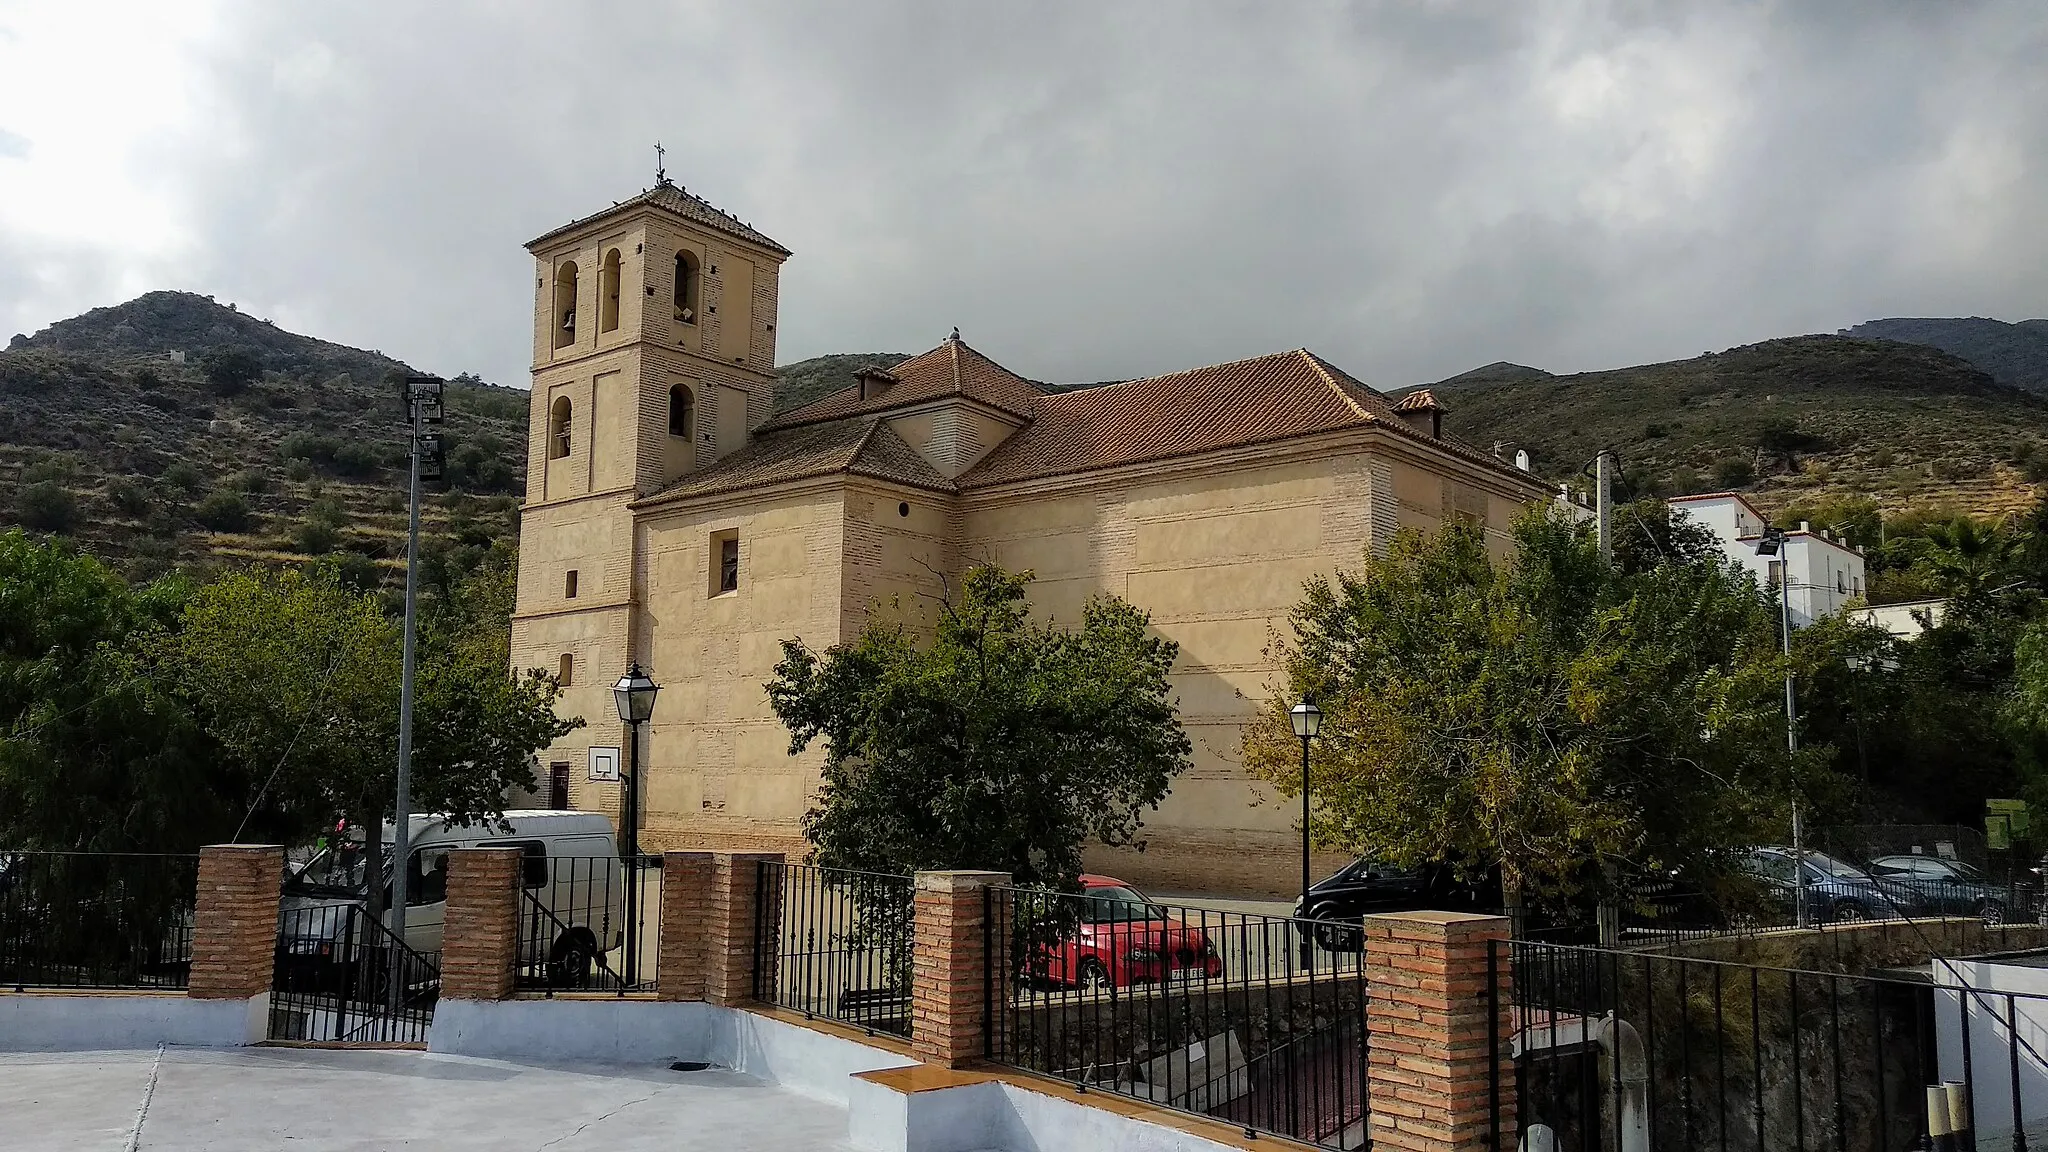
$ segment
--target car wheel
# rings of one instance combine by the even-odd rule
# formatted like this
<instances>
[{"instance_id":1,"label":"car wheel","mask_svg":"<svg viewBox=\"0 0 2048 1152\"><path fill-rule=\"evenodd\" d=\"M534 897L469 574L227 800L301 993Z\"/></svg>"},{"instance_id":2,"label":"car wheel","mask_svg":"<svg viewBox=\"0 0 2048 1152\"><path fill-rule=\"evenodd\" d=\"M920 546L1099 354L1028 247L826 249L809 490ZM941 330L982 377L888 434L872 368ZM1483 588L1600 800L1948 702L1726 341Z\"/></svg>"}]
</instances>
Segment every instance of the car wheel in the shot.
<instances>
[{"instance_id":1,"label":"car wheel","mask_svg":"<svg viewBox=\"0 0 2048 1152\"><path fill-rule=\"evenodd\" d=\"M1313 929L1314 942L1327 952L1359 952L1362 943L1358 929L1349 925L1332 922L1336 915L1334 910L1317 910L1313 917L1317 922Z\"/></svg>"},{"instance_id":2,"label":"car wheel","mask_svg":"<svg viewBox=\"0 0 2048 1152\"><path fill-rule=\"evenodd\" d=\"M556 987L582 987L589 982L595 952L590 942L577 935L566 935L555 943L549 962L549 982Z\"/></svg>"},{"instance_id":3,"label":"car wheel","mask_svg":"<svg viewBox=\"0 0 2048 1152\"><path fill-rule=\"evenodd\" d=\"M1101 962L1092 958L1082 961L1078 971L1078 985L1083 991L1094 992L1103 992L1111 990L1113 985L1108 972Z\"/></svg>"},{"instance_id":4,"label":"car wheel","mask_svg":"<svg viewBox=\"0 0 2048 1152\"><path fill-rule=\"evenodd\" d=\"M1985 924L2000 925L2004 923L2006 918L2006 912L2003 902L1995 899L1987 899L1982 902L1977 910L1979 916Z\"/></svg>"},{"instance_id":5,"label":"car wheel","mask_svg":"<svg viewBox=\"0 0 2048 1152\"><path fill-rule=\"evenodd\" d=\"M1859 922L1871 919L1869 912L1864 906L1854 901L1844 900L1833 906L1830 913L1830 920L1834 922Z\"/></svg>"}]
</instances>

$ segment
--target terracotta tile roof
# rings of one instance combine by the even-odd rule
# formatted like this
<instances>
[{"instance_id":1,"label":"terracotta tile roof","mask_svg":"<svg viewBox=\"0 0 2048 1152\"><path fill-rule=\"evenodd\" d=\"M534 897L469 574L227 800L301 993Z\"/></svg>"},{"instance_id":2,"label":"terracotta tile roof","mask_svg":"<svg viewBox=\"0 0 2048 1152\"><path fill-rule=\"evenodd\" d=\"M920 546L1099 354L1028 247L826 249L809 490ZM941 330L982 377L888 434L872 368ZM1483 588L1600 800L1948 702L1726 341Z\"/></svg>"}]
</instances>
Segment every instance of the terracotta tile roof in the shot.
<instances>
[{"instance_id":1,"label":"terracotta tile roof","mask_svg":"<svg viewBox=\"0 0 2048 1152\"><path fill-rule=\"evenodd\" d=\"M758 433L743 449L683 477L645 499L711 495L836 474L862 475L937 490L953 490L954 484L936 471L924 457L876 418L865 417Z\"/></svg>"},{"instance_id":2,"label":"terracotta tile roof","mask_svg":"<svg viewBox=\"0 0 2048 1152\"><path fill-rule=\"evenodd\" d=\"M899 363L886 374L896 382L864 398L861 385L843 389L777 417L770 426L783 428L900 408L952 396L963 396L1028 420L1033 415L1036 403L1046 395L1042 388L998 364L961 341L956 334L934 349Z\"/></svg>"},{"instance_id":3,"label":"terracotta tile roof","mask_svg":"<svg viewBox=\"0 0 2048 1152\"><path fill-rule=\"evenodd\" d=\"M621 211L644 206L659 208L691 221L764 247L787 257L790 251L756 229L663 178L653 188L604 210L576 220L545 233L527 244L531 248L590 222Z\"/></svg>"},{"instance_id":4,"label":"terracotta tile roof","mask_svg":"<svg viewBox=\"0 0 2048 1152\"><path fill-rule=\"evenodd\" d=\"M1395 412L1437 410L1441 412L1445 410L1428 389L1421 389L1403 397L1394 406Z\"/></svg>"},{"instance_id":5,"label":"terracotta tile roof","mask_svg":"<svg viewBox=\"0 0 2048 1152\"><path fill-rule=\"evenodd\" d=\"M1379 423L1400 424L1382 397L1302 349L1211 367L1083 389L1042 398L1034 423L1016 433L961 478L963 488L1115 466Z\"/></svg>"}]
</instances>

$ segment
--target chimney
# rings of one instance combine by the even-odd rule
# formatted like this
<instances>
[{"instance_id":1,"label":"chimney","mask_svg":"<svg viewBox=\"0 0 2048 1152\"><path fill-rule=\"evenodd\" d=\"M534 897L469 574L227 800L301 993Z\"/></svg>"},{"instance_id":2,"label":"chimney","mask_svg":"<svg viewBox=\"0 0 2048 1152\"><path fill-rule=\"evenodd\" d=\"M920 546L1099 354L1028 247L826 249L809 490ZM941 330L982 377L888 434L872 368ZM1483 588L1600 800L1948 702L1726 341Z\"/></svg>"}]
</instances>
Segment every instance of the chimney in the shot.
<instances>
[{"instance_id":1,"label":"chimney","mask_svg":"<svg viewBox=\"0 0 2048 1152\"><path fill-rule=\"evenodd\" d=\"M1442 418L1444 410L1429 389L1423 389L1412 393L1401 399L1394 407L1396 414L1411 427L1434 438L1440 438L1442 434Z\"/></svg>"}]
</instances>

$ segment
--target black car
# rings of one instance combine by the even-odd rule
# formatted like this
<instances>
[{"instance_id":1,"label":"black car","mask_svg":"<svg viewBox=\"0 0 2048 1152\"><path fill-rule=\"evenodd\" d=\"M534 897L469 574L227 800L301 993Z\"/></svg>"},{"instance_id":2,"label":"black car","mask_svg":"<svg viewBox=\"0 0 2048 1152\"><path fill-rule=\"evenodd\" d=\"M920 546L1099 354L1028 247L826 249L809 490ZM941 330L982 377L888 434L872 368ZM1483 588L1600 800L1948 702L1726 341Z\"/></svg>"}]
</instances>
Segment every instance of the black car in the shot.
<instances>
[{"instance_id":1,"label":"black car","mask_svg":"<svg viewBox=\"0 0 2048 1152\"><path fill-rule=\"evenodd\" d=\"M1896 883L1915 892L1930 912L1978 916L1991 923L2001 923L2008 917L2009 892L2005 886L1994 883L1981 872L1962 861L1918 854L1901 854L1878 857L1869 861L1868 870L1873 876Z\"/></svg>"},{"instance_id":2,"label":"black car","mask_svg":"<svg viewBox=\"0 0 2048 1152\"><path fill-rule=\"evenodd\" d=\"M1441 863L1402 868L1364 858L1311 886L1305 899L1297 898L1294 910L1296 932L1329 951L1358 952L1364 943L1357 921L1368 914L1419 910L1474 911L1499 907L1499 898L1487 899L1488 884L1460 879L1454 869Z\"/></svg>"},{"instance_id":3,"label":"black car","mask_svg":"<svg viewBox=\"0 0 2048 1152\"><path fill-rule=\"evenodd\" d=\"M1802 869L1790 848L1772 846L1750 849L1739 863L1742 870L1761 885L1767 898L1784 912L1795 912L1799 901L1800 875L1803 870L1805 903L1808 923L1821 923L1906 917L1925 914L1928 909L1919 892L1890 878L1879 877L1822 853L1806 850Z\"/></svg>"}]
</instances>

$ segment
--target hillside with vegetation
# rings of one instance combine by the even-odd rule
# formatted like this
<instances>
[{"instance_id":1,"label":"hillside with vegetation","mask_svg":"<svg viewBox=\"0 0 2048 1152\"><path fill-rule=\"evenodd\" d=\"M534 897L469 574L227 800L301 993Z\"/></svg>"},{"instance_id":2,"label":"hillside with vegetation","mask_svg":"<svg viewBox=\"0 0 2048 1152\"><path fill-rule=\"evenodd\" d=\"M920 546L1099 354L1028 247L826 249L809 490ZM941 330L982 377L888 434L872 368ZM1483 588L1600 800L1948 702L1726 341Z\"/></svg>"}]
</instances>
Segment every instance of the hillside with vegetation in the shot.
<instances>
[{"instance_id":1,"label":"hillside with vegetation","mask_svg":"<svg viewBox=\"0 0 2048 1152\"><path fill-rule=\"evenodd\" d=\"M1715 490L1745 490L1767 510L1855 496L1872 498L1888 512L1927 507L1994 517L2029 507L2048 474L2048 399L2001 384L1975 366L1934 347L1837 336L1808 336L1773 340L1681 361L1567 375L1499 362L1429 385L1447 410L1446 429L1483 448L1527 448L1539 472L1558 482L1584 483L1584 470L1602 446L1618 453L1630 492L1663 495Z\"/></svg>"},{"instance_id":2,"label":"hillside with vegetation","mask_svg":"<svg viewBox=\"0 0 2048 1152\"><path fill-rule=\"evenodd\" d=\"M206 296L154 291L123 305L98 309L12 341L0 358L0 522L70 537L132 578L148 578L178 565L199 568L331 558L353 583L367 587L395 581L404 556L406 432L394 380L412 370L396 359L288 332ZM528 394L461 376L449 384L445 434L449 480L424 509L428 556L437 570L465 571L496 542L516 540L518 498L523 489Z\"/></svg>"},{"instance_id":3,"label":"hillside with vegetation","mask_svg":"<svg viewBox=\"0 0 2048 1152\"><path fill-rule=\"evenodd\" d=\"M2048 319L2033 319L2012 323L1981 317L1959 318L1892 318L1869 321L1844 330L1841 334L1857 338L1890 340L1936 347L1971 363L2004 384L2039 394L2048 394Z\"/></svg>"}]
</instances>

